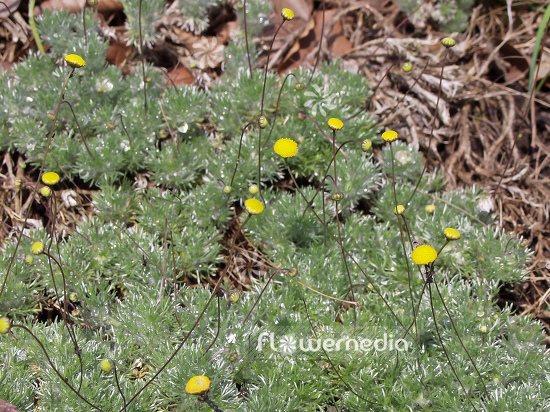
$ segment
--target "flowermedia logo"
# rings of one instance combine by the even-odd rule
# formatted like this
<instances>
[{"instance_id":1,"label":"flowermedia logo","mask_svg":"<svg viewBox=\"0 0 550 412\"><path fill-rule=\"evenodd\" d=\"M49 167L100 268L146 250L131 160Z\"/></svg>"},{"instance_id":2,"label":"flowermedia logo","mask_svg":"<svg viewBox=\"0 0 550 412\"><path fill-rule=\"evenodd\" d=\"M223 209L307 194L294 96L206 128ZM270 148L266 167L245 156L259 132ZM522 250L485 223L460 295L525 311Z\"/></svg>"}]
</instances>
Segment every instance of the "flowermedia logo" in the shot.
<instances>
[{"instance_id":1,"label":"flowermedia logo","mask_svg":"<svg viewBox=\"0 0 550 412\"><path fill-rule=\"evenodd\" d=\"M263 332L259 334L256 348L260 353L266 348L270 348L273 352L278 352L284 355L291 355L298 352L318 352L322 351L329 352L376 352L395 351L404 352L409 350L410 343L404 339L396 339L391 335L384 333L382 337L377 339L372 339L360 337L342 337L338 339L330 338L305 338L303 337L297 338L293 335L284 335L276 339L274 332Z\"/></svg>"}]
</instances>

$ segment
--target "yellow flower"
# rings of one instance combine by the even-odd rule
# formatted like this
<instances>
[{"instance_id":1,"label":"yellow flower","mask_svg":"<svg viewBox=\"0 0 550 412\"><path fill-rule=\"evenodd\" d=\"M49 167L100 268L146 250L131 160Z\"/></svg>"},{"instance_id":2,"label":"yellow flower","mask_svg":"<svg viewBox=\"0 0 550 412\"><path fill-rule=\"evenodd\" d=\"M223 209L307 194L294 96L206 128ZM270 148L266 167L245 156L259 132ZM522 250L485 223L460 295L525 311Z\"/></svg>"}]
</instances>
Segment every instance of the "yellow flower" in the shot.
<instances>
[{"instance_id":1,"label":"yellow flower","mask_svg":"<svg viewBox=\"0 0 550 412\"><path fill-rule=\"evenodd\" d=\"M289 20L289 21L294 19L294 13L291 9L287 8L283 8L281 12L281 15L284 20Z\"/></svg>"},{"instance_id":2,"label":"yellow flower","mask_svg":"<svg viewBox=\"0 0 550 412\"><path fill-rule=\"evenodd\" d=\"M372 141L369 139L364 139L362 142L361 146L361 150L364 152L365 152L369 151L372 147Z\"/></svg>"},{"instance_id":3,"label":"yellow flower","mask_svg":"<svg viewBox=\"0 0 550 412\"><path fill-rule=\"evenodd\" d=\"M394 214L398 215L402 215L404 213L405 209L406 208L402 205L397 205L394 209Z\"/></svg>"},{"instance_id":4,"label":"yellow flower","mask_svg":"<svg viewBox=\"0 0 550 412\"><path fill-rule=\"evenodd\" d=\"M106 358L100 362L100 368L105 372L110 372L112 369L112 365L110 359Z\"/></svg>"},{"instance_id":5,"label":"yellow flower","mask_svg":"<svg viewBox=\"0 0 550 412\"><path fill-rule=\"evenodd\" d=\"M76 68L80 68L85 66L85 62L83 58L75 54L70 54L65 56L65 60L71 67Z\"/></svg>"},{"instance_id":6,"label":"yellow flower","mask_svg":"<svg viewBox=\"0 0 550 412\"><path fill-rule=\"evenodd\" d=\"M403 64L402 67L403 72L405 72L406 73L411 71L413 67L412 63L408 62L407 62Z\"/></svg>"},{"instance_id":7,"label":"yellow flower","mask_svg":"<svg viewBox=\"0 0 550 412\"><path fill-rule=\"evenodd\" d=\"M344 125L343 123L340 119L334 118L330 118L327 122L328 125L331 129L336 130L340 130L342 129Z\"/></svg>"},{"instance_id":8,"label":"yellow flower","mask_svg":"<svg viewBox=\"0 0 550 412\"><path fill-rule=\"evenodd\" d=\"M444 235L447 240L458 240L461 236L460 232L457 230L453 228L446 228L444 231Z\"/></svg>"},{"instance_id":9,"label":"yellow flower","mask_svg":"<svg viewBox=\"0 0 550 412\"><path fill-rule=\"evenodd\" d=\"M298 146L296 142L290 139L283 138L278 140L274 145L274 151L279 155L285 158L293 157L297 154L298 150Z\"/></svg>"},{"instance_id":10,"label":"yellow flower","mask_svg":"<svg viewBox=\"0 0 550 412\"><path fill-rule=\"evenodd\" d=\"M33 254L38 255L43 253L44 251L44 245L43 243L39 241L40 242L36 242L31 246L31 250Z\"/></svg>"},{"instance_id":11,"label":"yellow flower","mask_svg":"<svg viewBox=\"0 0 550 412\"><path fill-rule=\"evenodd\" d=\"M40 191L42 195L42 196L46 197L50 197L52 193L52 191L50 187L48 186L43 186Z\"/></svg>"},{"instance_id":12,"label":"yellow flower","mask_svg":"<svg viewBox=\"0 0 550 412\"><path fill-rule=\"evenodd\" d=\"M265 129L268 125L268 122L266 117L262 115L262 116L259 117L258 122L259 126L261 129Z\"/></svg>"},{"instance_id":13,"label":"yellow flower","mask_svg":"<svg viewBox=\"0 0 550 412\"><path fill-rule=\"evenodd\" d=\"M382 134L382 139L386 141L387 142L392 142L398 138L398 133L392 130L388 130Z\"/></svg>"},{"instance_id":14,"label":"yellow flower","mask_svg":"<svg viewBox=\"0 0 550 412\"><path fill-rule=\"evenodd\" d=\"M455 46L456 42L455 40L449 37L446 37L441 40L442 45L446 47L448 49L454 46Z\"/></svg>"},{"instance_id":15,"label":"yellow flower","mask_svg":"<svg viewBox=\"0 0 550 412\"><path fill-rule=\"evenodd\" d=\"M208 377L200 375L192 377L186 384L185 390L188 394L195 395L200 395L206 393L210 389L211 381Z\"/></svg>"},{"instance_id":16,"label":"yellow flower","mask_svg":"<svg viewBox=\"0 0 550 412\"><path fill-rule=\"evenodd\" d=\"M11 328L11 322L9 318L5 316L4 316L0 318L0 334L5 334L9 332Z\"/></svg>"},{"instance_id":17,"label":"yellow flower","mask_svg":"<svg viewBox=\"0 0 550 412\"><path fill-rule=\"evenodd\" d=\"M42 177L42 182L47 185L54 185L59 182L60 178L58 174L54 172L46 172Z\"/></svg>"},{"instance_id":18,"label":"yellow flower","mask_svg":"<svg viewBox=\"0 0 550 412\"><path fill-rule=\"evenodd\" d=\"M245 207L248 212L249 213L253 215L257 215L262 213L264 210L264 206L259 200L252 198L245 201Z\"/></svg>"},{"instance_id":19,"label":"yellow flower","mask_svg":"<svg viewBox=\"0 0 550 412\"><path fill-rule=\"evenodd\" d=\"M435 210L435 205L431 204L430 205L426 205L425 207L425 211L430 214L433 214Z\"/></svg>"},{"instance_id":20,"label":"yellow flower","mask_svg":"<svg viewBox=\"0 0 550 412\"><path fill-rule=\"evenodd\" d=\"M253 184L249 186L249 193L253 195L257 194L259 191L259 186L257 184Z\"/></svg>"},{"instance_id":21,"label":"yellow flower","mask_svg":"<svg viewBox=\"0 0 550 412\"><path fill-rule=\"evenodd\" d=\"M421 264L426 265L430 263L434 262L438 255L436 250L432 247L428 245L421 245L414 249L412 253L412 258L415 264L419 265Z\"/></svg>"}]
</instances>

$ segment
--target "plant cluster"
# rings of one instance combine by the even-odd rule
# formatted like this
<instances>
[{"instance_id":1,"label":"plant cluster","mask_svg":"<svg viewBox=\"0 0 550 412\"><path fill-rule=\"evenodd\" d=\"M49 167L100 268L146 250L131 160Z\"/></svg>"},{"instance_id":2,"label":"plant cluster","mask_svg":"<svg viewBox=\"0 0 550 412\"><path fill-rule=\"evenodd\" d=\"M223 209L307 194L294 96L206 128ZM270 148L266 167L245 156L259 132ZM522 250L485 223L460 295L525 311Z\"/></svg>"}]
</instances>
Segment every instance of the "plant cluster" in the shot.
<instances>
[{"instance_id":1,"label":"plant cluster","mask_svg":"<svg viewBox=\"0 0 550 412\"><path fill-rule=\"evenodd\" d=\"M1 74L0 149L19 153L36 172L36 182L21 182L18 194L42 204L46 229L16 229L0 255L2 282L0 297L0 396L24 410L185 411L202 409L251 411L384 410L545 410L550 407L549 358L541 343L544 337L539 323L494 304L502 285L523 280L531 253L520 241L497 227L480 205L486 195L476 188L448 192L440 172L426 173L424 156L400 140L396 131L380 132L365 107L372 90L362 76L342 69L338 61L279 77L260 69L247 69L245 38L229 45L225 75L210 89L165 86L162 73L149 66L124 77L118 68L105 65L106 40L98 34L93 13L86 11L86 37L81 16L58 12L46 14L37 22L41 37L50 47L48 55L30 55L9 74ZM94 215L79 222L68 237L58 230L59 190L77 179L97 189L92 200ZM236 238L243 240L268 269L256 276L230 282L242 259ZM408 350L347 348L308 350L322 341L380 340L383 336L395 346L399 340ZM261 6L253 2L247 18L259 25ZM42 183L52 191L50 197L38 194ZM137 176L145 177L147 185L137 185ZM292 12L285 9L282 21L289 20ZM144 30L143 42L154 41ZM146 7L162 7L156 1Z\"/></svg>"}]
</instances>

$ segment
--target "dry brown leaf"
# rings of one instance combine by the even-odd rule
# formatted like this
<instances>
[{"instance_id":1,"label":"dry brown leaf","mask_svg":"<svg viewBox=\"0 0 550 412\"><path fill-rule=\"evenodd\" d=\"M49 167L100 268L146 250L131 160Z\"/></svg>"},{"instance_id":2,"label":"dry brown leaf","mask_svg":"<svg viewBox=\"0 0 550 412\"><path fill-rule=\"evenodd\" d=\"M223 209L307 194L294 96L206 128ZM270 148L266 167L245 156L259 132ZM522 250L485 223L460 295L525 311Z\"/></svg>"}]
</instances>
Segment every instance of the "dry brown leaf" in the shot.
<instances>
[{"instance_id":1,"label":"dry brown leaf","mask_svg":"<svg viewBox=\"0 0 550 412\"><path fill-rule=\"evenodd\" d=\"M176 85L184 84L189 85L193 84L195 79L191 73L186 67L180 66L173 70L168 73L168 75L171 81L167 79L167 85L171 86Z\"/></svg>"},{"instance_id":2,"label":"dry brown leaf","mask_svg":"<svg viewBox=\"0 0 550 412\"><path fill-rule=\"evenodd\" d=\"M496 48L500 46L497 56L495 58L495 62L504 73L505 84L513 83L525 77L529 70L530 65L528 61L522 53L520 52L508 42L504 42L503 45L501 39L493 37L489 39L488 43L487 43L489 51L492 53ZM547 73L548 71L543 72Z\"/></svg>"},{"instance_id":3,"label":"dry brown leaf","mask_svg":"<svg viewBox=\"0 0 550 412\"><path fill-rule=\"evenodd\" d=\"M20 0L3 0L3 3L0 3L0 19L5 19L9 17L11 13L12 13L18 9L20 2ZM7 6L8 8L5 7Z\"/></svg>"},{"instance_id":4,"label":"dry brown leaf","mask_svg":"<svg viewBox=\"0 0 550 412\"><path fill-rule=\"evenodd\" d=\"M331 52L338 56L342 56L352 50L352 45L349 39L346 38L343 34L343 30L342 25L339 19L334 25L330 35L327 40L328 47Z\"/></svg>"},{"instance_id":5,"label":"dry brown leaf","mask_svg":"<svg viewBox=\"0 0 550 412\"><path fill-rule=\"evenodd\" d=\"M8 402L3 400L0 400L0 412L19 412L19 411L15 406Z\"/></svg>"},{"instance_id":6,"label":"dry brown leaf","mask_svg":"<svg viewBox=\"0 0 550 412\"><path fill-rule=\"evenodd\" d=\"M35 7L35 15L41 14L42 10L46 9L61 10L67 10L71 12L78 12L82 10L87 0L46 0L40 4L40 6ZM116 11L123 10L123 6L120 0L99 0L97 8L100 13L107 13Z\"/></svg>"},{"instance_id":7,"label":"dry brown leaf","mask_svg":"<svg viewBox=\"0 0 550 412\"><path fill-rule=\"evenodd\" d=\"M125 41L110 40L111 41L106 54L106 58L107 62L113 65L121 67L127 59L129 50L127 46Z\"/></svg>"},{"instance_id":8,"label":"dry brown leaf","mask_svg":"<svg viewBox=\"0 0 550 412\"><path fill-rule=\"evenodd\" d=\"M225 23L217 26L215 30L215 34L218 39L222 44L226 44L232 37L232 33L238 29L240 25L238 21L229 21Z\"/></svg>"},{"instance_id":9,"label":"dry brown leaf","mask_svg":"<svg viewBox=\"0 0 550 412\"><path fill-rule=\"evenodd\" d=\"M301 34L298 41L294 44L278 68L279 73L283 73L291 69L300 67L307 63L313 65L312 61L306 63L306 59L318 48L321 38L321 34L323 27L323 10L317 10L313 12L313 17L308 21L307 25ZM325 10L325 28L327 27L327 23L334 17L338 10L337 9ZM340 47L345 50L345 46L337 46ZM331 34L331 36L334 32L334 27ZM333 39L336 40L337 36Z\"/></svg>"}]
</instances>

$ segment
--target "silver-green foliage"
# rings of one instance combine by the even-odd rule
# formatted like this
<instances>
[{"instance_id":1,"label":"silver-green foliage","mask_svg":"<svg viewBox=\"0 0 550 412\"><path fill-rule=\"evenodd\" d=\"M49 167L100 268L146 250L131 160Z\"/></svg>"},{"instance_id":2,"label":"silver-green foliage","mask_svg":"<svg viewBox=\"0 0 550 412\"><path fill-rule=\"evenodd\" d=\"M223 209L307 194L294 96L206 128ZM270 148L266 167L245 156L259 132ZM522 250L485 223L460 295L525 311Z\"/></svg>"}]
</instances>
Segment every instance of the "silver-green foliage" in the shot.
<instances>
[{"instance_id":1,"label":"silver-green foliage","mask_svg":"<svg viewBox=\"0 0 550 412\"><path fill-rule=\"evenodd\" d=\"M102 52L106 43L93 30L94 21L88 16L88 49L79 35L60 43L58 32L80 30L79 16L51 13L39 22L52 49L48 56L30 56L1 79L5 91L0 97L0 145L3 150L18 151L32 166L41 164L51 124L46 114L55 108L66 72L57 65L65 53L82 51L88 65L76 71L64 98L72 103L92 155L85 149L69 111L63 106L46 166L64 175L98 183L93 199L94 216L78 223L70 236L60 237L48 230L26 231L16 251L18 231L7 241L0 257L1 274L11 268L0 302L0 314L10 314L14 323L28 327L44 345L54 366L82 396L104 410L123 410L123 394L127 401L178 351L153 383L138 396L126 410L197 410L206 406L183 390L192 375L207 375L214 381L209 396L224 410L256 411L379 410L474 410L548 410L550 361L542 346L541 324L494 304L501 285L523 281L530 255L519 240L496 228L482 203L485 195L476 188L447 192L439 172L422 175L423 156L401 142L377 151L379 159L360 150L360 141L375 134L374 121L364 112L352 118L335 135L338 146L348 141L336 158L337 190L345 196L336 206L331 196L336 189L324 173L334 174L332 132L326 125L328 117L350 118L361 110L370 89L361 76L341 69L337 63L321 66L305 91L294 90L296 80L267 75L264 112L269 124L261 133L254 124L241 136L244 125L259 119L264 71L232 68L209 92L192 87L163 89L160 73L148 69L148 113L144 116L143 85L140 75L123 76L116 67L106 67ZM12 335L0 336L0 398L15 403L20 410L91 410L55 373L38 343L22 329L14 326ZM270 272L253 279L236 304L229 301L230 286L224 282L221 295L213 296L203 282L219 273L230 246L224 236L248 215L232 220L249 196L248 185L260 180L265 212L251 217L242 233L273 264ZM261 332L306 339L352 337L405 339L411 345L407 351L298 352L290 356L258 344ZM411 236L438 249L446 242L442 230L451 226L461 231L462 238L447 245L434 264L434 283L428 284L411 257L411 240L393 211L396 200L403 205ZM274 141L284 137L299 141L299 153L286 161L272 151ZM58 317L50 324L36 319L49 309L67 307L72 316L70 328ZM46 255L35 256L32 265L23 261L33 242L40 240L60 265ZM102 372L98 363L108 356L116 366L120 389L112 372ZM187 337L211 296L213 301L192 333ZM303 69L293 74L306 84L311 73ZM74 330L82 358L77 357L69 331ZM231 194L221 192L235 175ZM288 174L299 176L301 194ZM436 205L433 214L425 210L426 204ZM353 297L361 306L344 305ZM243 55L242 41L234 49ZM147 185L133 178L139 173ZM258 178L258 159L263 161ZM269 285L264 278L274 275Z\"/></svg>"}]
</instances>

